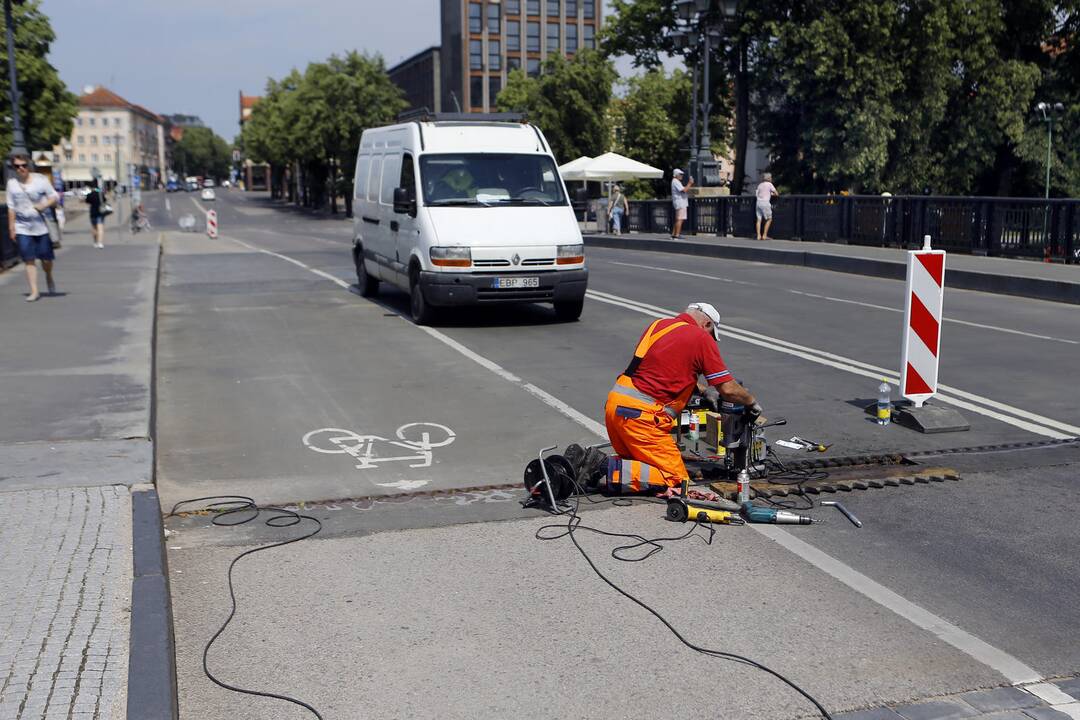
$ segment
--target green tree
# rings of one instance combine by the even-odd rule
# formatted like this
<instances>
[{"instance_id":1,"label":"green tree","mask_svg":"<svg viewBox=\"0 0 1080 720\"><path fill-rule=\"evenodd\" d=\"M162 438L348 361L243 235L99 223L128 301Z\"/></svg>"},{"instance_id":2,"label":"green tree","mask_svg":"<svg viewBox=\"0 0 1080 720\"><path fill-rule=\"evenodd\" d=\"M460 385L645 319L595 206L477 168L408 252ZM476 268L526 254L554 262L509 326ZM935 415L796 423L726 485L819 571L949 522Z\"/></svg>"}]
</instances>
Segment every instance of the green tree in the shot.
<instances>
[{"instance_id":1,"label":"green tree","mask_svg":"<svg viewBox=\"0 0 1080 720\"><path fill-rule=\"evenodd\" d=\"M55 69L48 61L48 54L55 36L48 18L40 9L40 3L36 0L12 7L13 16L16 68L18 78L20 119L24 130L27 148L31 150L50 148L71 134L74 119L78 111L78 98L66 88ZM0 79L0 154L7 156L12 146L12 125L7 61L4 53L2 75ZM0 32L6 32L2 15L0 15Z\"/></svg>"},{"instance_id":2,"label":"green tree","mask_svg":"<svg viewBox=\"0 0 1080 720\"><path fill-rule=\"evenodd\" d=\"M203 127L185 128L182 139L174 147L174 165L185 175L201 175L220 180L228 175L231 159L231 149L227 142L215 134L211 129Z\"/></svg>"},{"instance_id":3,"label":"green tree","mask_svg":"<svg viewBox=\"0 0 1080 720\"><path fill-rule=\"evenodd\" d=\"M632 158L664 170L685 164L689 145L687 133L691 112L690 102L691 80L687 73L676 69L669 77L661 70L652 70L640 76L629 78L625 97L614 101L619 125L617 151ZM654 195L666 192L663 179L650 182Z\"/></svg>"},{"instance_id":4,"label":"green tree","mask_svg":"<svg viewBox=\"0 0 1080 720\"><path fill-rule=\"evenodd\" d=\"M542 65L539 77L529 78L519 69L511 72L506 85L496 100L499 110L524 112L530 121L543 131L558 162L564 163L583 155L595 156L604 153L610 145L610 130L607 118L607 110L612 98L612 89L616 74L611 62L595 51L583 50L569 60L560 54L551 55Z\"/></svg>"}]
</instances>

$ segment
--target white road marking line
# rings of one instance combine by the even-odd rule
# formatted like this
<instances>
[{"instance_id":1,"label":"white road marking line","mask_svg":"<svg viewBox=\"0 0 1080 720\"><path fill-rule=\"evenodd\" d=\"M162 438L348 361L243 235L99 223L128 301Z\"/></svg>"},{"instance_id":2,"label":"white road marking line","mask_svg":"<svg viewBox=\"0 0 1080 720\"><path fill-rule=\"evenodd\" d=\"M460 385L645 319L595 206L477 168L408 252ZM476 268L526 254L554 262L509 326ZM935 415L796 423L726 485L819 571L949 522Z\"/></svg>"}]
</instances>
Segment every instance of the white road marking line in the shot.
<instances>
[{"instance_id":1,"label":"white road marking line","mask_svg":"<svg viewBox=\"0 0 1080 720\"><path fill-rule=\"evenodd\" d=\"M1062 713L1075 720L1080 720L1080 703L1076 699L1062 691L1059 687L1050 683L1037 683L1019 686L1024 690L1047 703L1055 710Z\"/></svg>"},{"instance_id":2,"label":"white road marking line","mask_svg":"<svg viewBox=\"0 0 1080 720\"><path fill-rule=\"evenodd\" d=\"M1074 340L1016 330L1009 328L946 317L945 322L1038 339L1075 345L1080 345L1080 340ZM866 302L828 296L788 288L787 292L798 295L840 303L849 304L902 314L904 308L895 308ZM732 283L757 286L759 284L721 277L679 270L671 268L657 267L614 261L606 261L611 264L654 270Z\"/></svg>"},{"instance_id":3,"label":"white road marking line","mask_svg":"<svg viewBox=\"0 0 1080 720\"><path fill-rule=\"evenodd\" d=\"M997 671L1013 684L1037 682L1043 678L1040 673L1013 656L991 645L927 610L911 602L884 586L788 532L773 525L749 524L751 528L863 595L919 627L932 633L943 641Z\"/></svg>"},{"instance_id":4,"label":"white road marking line","mask_svg":"<svg viewBox=\"0 0 1080 720\"><path fill-rule=\"evenodd\" d=\"M510 382L519 386L565 416L573 420L603 439L607 439L606 430L604 426L581 413L566 403L531 383L526 382L493 361L475 352L448 336L432 328L425 326L416 326L421 330L473 361ZM234 242L253 250L277 257L327 279L346 289L350 287L349 283L328 273L309 266L302 262L286 256L251 244L235 238L230 238ZM409 321L401 316L403 320Z\"/></svg>"},{"instance_id":5,"label":"white road marking line","mask_svg":"<svg viewBox=\"0 0 1080 720\"><path fill-rule=\"evenodd\" d=\"M1033 413L940 383L935 399L1006 423L1033 433L1056 439L1066 439L1080 435L1080 428ZM732 326L720 324L721 334L731 338L801 358L868 378L878 379L885 377L894 384L899 384L895 370L883 368L842 356L763 335ZM654 317L672 317L678 312L595 290L587 290L587 297L625 308Z\"/></svg>"}]
</instances>

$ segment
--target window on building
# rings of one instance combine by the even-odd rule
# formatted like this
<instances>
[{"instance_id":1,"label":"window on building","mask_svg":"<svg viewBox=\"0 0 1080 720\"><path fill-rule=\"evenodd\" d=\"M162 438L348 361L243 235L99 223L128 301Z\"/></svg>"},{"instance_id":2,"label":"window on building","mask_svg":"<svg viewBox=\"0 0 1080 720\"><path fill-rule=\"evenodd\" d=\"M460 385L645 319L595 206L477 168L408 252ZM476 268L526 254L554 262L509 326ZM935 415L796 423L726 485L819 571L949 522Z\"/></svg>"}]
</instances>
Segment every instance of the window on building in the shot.
<instances>
[{"instance_id":1,"label":"window on building","mask_svg":"<svg viewBox=\"0 0 1080 720\"><path fill-rule=\"evenodd\" d=\"M89 117L88 122L90 127L95 127L96 121L94 117Z\"/></svg>"},{"instance_id":2,"label":"window on building","mask_svg":"<svg viewBox=\"0 0 1080 720\"><path fill-rule=\"evenodd\" d=\"M107 161L111 161L111 153L104 153L103 160L107 162Z\"/></svg>"},{"instance_id":3,"label":"window on building","mask_svg":"<svg viewBox=\"0 0 1080 720\"><path fill-rule=\"evenodd\" d=\"M488 40L488 70L498 71L501 70L501 42L498 40Z\"/></svg>"},{"instance_id":4,"label":"window on building","mask_svg":"<svg viewBox=\"0 0 1080 720\"><path fill-rule=\"evenodd\" d=\"M474 33L478 33L482 32L482 7L480 3L469 3L468 13L469 23L469 32Z\"/></svg>"},{"instance_id":5,"label":"window on building","mask_svg":"<svg viewBox=\"0 0 1080 720\"><path fill-rule=\"evenodd\" d=\"M505 0L504 5L507 15L519 15L521 10L521 4L520 0Z\"/></svg>"},{"instance_id":6,"label":"window on building","mask_svg":"<svg viewBox=\"0 0 1080 720\"><path fill-rule=\"evenodd\" d=\"M519 57L513 56L509 56L506 63L508 72L517 69L521 68L521 61Z\"/></svg>"},{"instance_id":7,"label":"window on building","mask_svg":"<svg viewBox=\"0 0 1080 720\"><path fill-rule=\"evenodd\" d=\"M75 120L75 125L78 127L82 127L83 121L82 117L76 117Z\"/></svg>"},{"instance_id":8,"label":"window on building","mask_svg":"<svg viewBox=\"0 0 1080 720\"><path fill-rule=\"evenodd\" d=\"M94 152L91 156L92 162L98 162L98 154Z\"/></svg>"},{"instance_id":9,"label":"window on building","mask_svg":"<svg viewBox=\"0 0 1080 720\"><path fill-rule=\"evenodd\" d=\"M546 4L547 12L548 17L558 17L560 13L560 4L559 0L546 0Z\"/></svg>"},{"instance_id":10,"label":"window on building","mask_svg":"<svg viewBox=\"0 0 1080 720\"><path fill-rule=\"evenodd\" d=\"M80 153L78 157L79 157L79 162L85 162L86 160L86 155L82 153Z\"/></svg>"},{"instance_id":11,"label":"window on building","mask_svg":"<svg viewBox=\"0 0 1080 720\"><path fill-rule=\"evenodd\" d=\"M494 76L489 79L489 101L492 106L494 106L498 95L501 91L501 77Z\"/></svg>"},{"instance_id":12,"label":"window on building","mask_svg":"<svg viewBox=\"0 0 1080 720\"><path fill-rule=\"evenodd\" d=\"M122 125L122 119L120 118L115 118L114 121L114 126L117 127L121 127Z\"/></svg>"},{"instance_id":13,"label":"window on building","mask_svg":"<svg viewBox=\"0 0 1080 720\"><path fill-rule=\"evenodd\" d=\"M82 135L78 135L77 138L77 144L85 144L85 137Z\"/></svg>"},{"instance_id":14,"label":"window on building","mask_svg":"<svg viewBox=\"0 0 1080 720\"><path fill-rule=\"evenodd\" d=\"M488 3L487 10L488 30L489 34L498 35L501 30L500 5L496 3Z\"/></svg>"},{"instance_id":15,"label":"window on building","mask_svg":"<svg viewBox=\"0 0 1080 720\"><path fill-rule=\"evenodd\" d=\"M105 145L110 145L111 143L111 137L107 135L102 138L102 143Z\"/></svg>"},{"instance_id":16,"label":"window on building","mask_svg":"<svg viewBox=\"0 0 1080 720\"><path fill-rule=\"evenodd\" d=\"M520 21L507 21L506 26L506 48L508 52L520 51L521 47L520 38Z\"/></svg>"},{"instance_id":17,"label":"window on building","mask_svg":"<svg viewBox=\"0 0 1080 720\"><path fill-rule=\"evenodd\" d=\"M90 145L95 146L93 145L97 145L97 140L98 140L97 136L90 136Z\"/></svg>"},{"instance_id":18,"label":"window on building","mask_svg":"<svg viewBox=\"0 0 1080 720\"><path fill-rule=\"evenodd\" d=\"M592 25L584 25L583 42L583 47L591 49L595 47L595 27Z\"/></svg>"},{"instance_id":19,"label":"window on building","mask_svg":"<svg viewBox=\"0 0 1080 720\"><path fill-rule=\"evenodd\" d=\"M558 23L548 23L546 31L546 50L549 52L558 51L560 47L560 27Z\"/></svg>"},{"instance_id":20,"label":"window on building","mask_svg":"<svg viewBox=\"0 0 1080 720\"><path fill-rule=\"evenodd\" d=\"M577 0L565 0L565 14L567 18L573 19L577 17L578 9Z\"/></svg>"},{"instance_id":21,"label":"window on building","mask_svg":"<svg viewBox=\"0 0 1080 720\"><path fill-rule=\"evenodd\" d=\"M475 108L483 108L483 78L480 76L470 76L470 107Z\"/></svg>"},{"instance_id":22,"label":"window on building","mask_svg":"<svg viewBox=\"0 0 1080 720\"><path fill-rule=\"evenodd\" d=\"M73 156L73 152L69 149L65 148L64 152L64 156L65 160L69 162L71 161Z\"/></svg>"},{"instance_id":23,"label":"window on building","mask_svg":"<svg viewBox=\"0 0 1080 720\"><path fill-rule=\"evenodd\" d=\"M527 34L526 49L530 52L540 52L540 23L536 22L527 22Z\"/></svg>"},{"instance_id":24,"label":"window on building","mask_svg":"<svg viewBox=\"0 0 1080 720\"><path fill-rule=\"evenodd\" d=\"M583 17L586 19L593 19L595 16L595 0L581 0L583 11Z\"/></svg>"},{"instance_id":25,"label":"window on building","mask_svg":"<svg viewBox=\"0 0 1080 720\"><path fill-rule=\"evenodd\" d=\"M565 28L566 52L571 53L576 52L578 48L578 28L576 24L567 24Z\"/></svg>"},{"instance_id":26,"label":"window on building","mask_svg":"<svg viewBox=\"0 0 1080 720\"><path fill-rule=\"evenodd\" d=\"M470 40L469 47L470 69L478 70L483 68L483 56L482 41L478 40Z\"/></svg>"},{"instance_id":27,"label":"window on building","mask_svg":"<svg viewBox=\"0 0 1080 720\"><path fill-rule=\"evenodd\" d=\"M540 15L540 0L526 0L526 10L528 15Z\"/></svg>"},{"instance_id":28,"label":"window on building","mask_svg":"<svg viewBox=\"0 0 1080 720\"><path fill-rule=\"evenodd\" d=\"M540 63L539 59L533 58L529 58L527 61L527 73L529 77L537 77L540 73Z\"/></svg>"}]
</instances>

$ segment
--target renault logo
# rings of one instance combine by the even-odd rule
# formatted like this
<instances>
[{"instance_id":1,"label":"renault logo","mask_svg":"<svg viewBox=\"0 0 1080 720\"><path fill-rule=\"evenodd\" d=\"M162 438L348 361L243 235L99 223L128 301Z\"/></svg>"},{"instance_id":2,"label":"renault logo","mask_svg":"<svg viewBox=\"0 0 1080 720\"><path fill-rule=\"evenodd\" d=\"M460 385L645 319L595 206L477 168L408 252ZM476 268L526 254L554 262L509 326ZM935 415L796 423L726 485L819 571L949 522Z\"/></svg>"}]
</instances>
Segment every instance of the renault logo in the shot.
<instances>
[{"instance_id":1,"label":"renault logo","mask_svg":"<svg viewBox=\"0 0 1080 720\"><path fill-rule=\"evenodd\" d=\"M515 253L512 257L511 260L512 264L516 266L520 264L521 260L521 258L519 254Z\"/></svg>"}]
</instances>

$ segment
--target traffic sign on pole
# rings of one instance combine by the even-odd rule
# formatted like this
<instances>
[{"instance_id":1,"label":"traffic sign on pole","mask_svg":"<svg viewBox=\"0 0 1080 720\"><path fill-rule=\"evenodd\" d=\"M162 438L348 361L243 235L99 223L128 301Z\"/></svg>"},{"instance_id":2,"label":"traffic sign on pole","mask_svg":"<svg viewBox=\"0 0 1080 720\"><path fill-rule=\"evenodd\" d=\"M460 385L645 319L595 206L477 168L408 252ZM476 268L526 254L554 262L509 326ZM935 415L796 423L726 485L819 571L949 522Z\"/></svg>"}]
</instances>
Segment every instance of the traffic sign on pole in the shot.
<instances>
[{"instance_id":1,"label":"traffic sign on pole","mask_svg":"<svg viewBox=\"0 0 1080 720\"><path fill-rule=\"evenodd\" d=\"M218 230L217 215L216 211L211 209L207 211L206 218L206 228L208 237L213 238L218 238Z\"/></svg>"},{"instance_id":2,"label":"traffic sign on pole","mask_svg":"<svg viewBox=\"0 0 1080 720\"><path fill-rule=\"evenodd\" d=\"M923 250L908 251L906 295L901 363L901 395L911 401L915 407L922 407L923 403L936 393L942 317L945 250L930 250L930 236L925 236Z\"/></svg>"}]
</instances>

